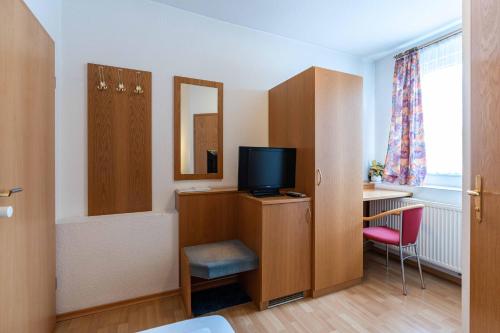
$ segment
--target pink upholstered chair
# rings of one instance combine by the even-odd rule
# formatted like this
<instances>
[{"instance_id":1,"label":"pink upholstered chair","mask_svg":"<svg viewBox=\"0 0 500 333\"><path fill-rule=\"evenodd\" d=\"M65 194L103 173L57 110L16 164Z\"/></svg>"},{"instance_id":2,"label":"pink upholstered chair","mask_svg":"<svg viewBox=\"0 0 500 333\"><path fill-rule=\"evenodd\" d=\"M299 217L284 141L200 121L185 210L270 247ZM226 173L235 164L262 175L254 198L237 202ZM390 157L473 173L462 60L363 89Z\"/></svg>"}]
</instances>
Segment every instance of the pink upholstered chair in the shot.
<instances>
[{"instance_id":1,"label":"pink upholstered chair","mask_svg":"<svg viewBox=\"0 0 500 333\"><path fill-rule=\"evenodd\" d=\"M407 290L405 281L404 262L407 258L416 257L420 276L422 290L425 286L419 256L417 245L417 241L423 213L424 205L419 204L395 209L388 211L369 217L364 217L363 220L369 222L391 215L397 215L401 216L401 221L399 230L393 229L387 226L380 226L364 228L363 233L365 239L383 243L386 247L386 265L388 268L389 258L388 245L399 246L403 290L403 294L407 296ZM404 256L402 249L413 248L415 254Z\"/></svg>"}]
</instances>

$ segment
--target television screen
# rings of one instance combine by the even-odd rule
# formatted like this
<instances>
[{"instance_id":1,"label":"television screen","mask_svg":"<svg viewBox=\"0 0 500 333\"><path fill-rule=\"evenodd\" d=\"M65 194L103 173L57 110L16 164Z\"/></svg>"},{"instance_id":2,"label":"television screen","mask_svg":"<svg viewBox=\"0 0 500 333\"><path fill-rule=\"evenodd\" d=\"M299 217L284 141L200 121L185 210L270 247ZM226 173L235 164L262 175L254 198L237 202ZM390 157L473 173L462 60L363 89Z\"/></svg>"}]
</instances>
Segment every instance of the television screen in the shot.
<instances>
[{"instance_id":1,"label":"television screen","mask_svg":"<svg viewBox=\"0 0 500 333\"><path fill-rule=\"evenodd\" d=\"M273 194L278 194L280 188L293 188L295 185L295 174L296 152L296 148L274 148L252 147L239 147L239 154L238 179L238 189L257 193L258 192Z\"/></svg>"}]
</instances>

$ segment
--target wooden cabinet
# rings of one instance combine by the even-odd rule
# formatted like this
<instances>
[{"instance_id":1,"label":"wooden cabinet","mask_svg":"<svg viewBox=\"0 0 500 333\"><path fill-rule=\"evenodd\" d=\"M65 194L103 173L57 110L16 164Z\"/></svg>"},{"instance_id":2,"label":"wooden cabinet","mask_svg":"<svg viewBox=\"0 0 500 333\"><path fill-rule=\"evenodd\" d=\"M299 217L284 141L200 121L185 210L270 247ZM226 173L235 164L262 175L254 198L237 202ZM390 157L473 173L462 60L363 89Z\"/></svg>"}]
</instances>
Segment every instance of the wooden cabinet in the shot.
<instances>
[{"instance_id":1,"label":"wooden cabinet","mask_svg":"<svg viewBox=\"0 0 500 333\"><path fill-rule=\"evenodd\" d=\"M318 296L359 282L363 276L362 227L362 77L313 67L288 80L269 91L269 145L273 146L297 148L296 191L302 192L312 197L313 203L313 253L312 257L313 277L312 282L313 296Z\"/></svg>"},{"instance_id":2,"label":"wooden cabinet","mask_svg":"<svg viewBox=\"0 0 500 333\"><path fill-rule=\"evenodd\" d=\"M310 198L298 198L278 197L256 198L246 194L240 194L238 202L238 238L259 255L259 267L257 271L245 273L242 278L248 292L259 308L265 308L268 301L311 289L311 236L312 228Z\"/></svg>"}]
</instances>

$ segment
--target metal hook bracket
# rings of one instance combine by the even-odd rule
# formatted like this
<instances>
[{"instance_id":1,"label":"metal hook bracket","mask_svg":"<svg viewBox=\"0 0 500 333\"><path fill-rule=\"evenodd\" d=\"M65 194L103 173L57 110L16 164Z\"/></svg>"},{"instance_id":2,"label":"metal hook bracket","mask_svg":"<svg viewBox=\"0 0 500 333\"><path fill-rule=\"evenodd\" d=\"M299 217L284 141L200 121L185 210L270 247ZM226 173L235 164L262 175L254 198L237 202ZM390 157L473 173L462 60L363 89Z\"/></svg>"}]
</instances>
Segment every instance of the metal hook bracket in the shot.
<instances>
[{"instance_id":1,"label":"metal hook bracket","mask_svg":"<svg viewBox=\"0 0 500 333\"><path fill-rule=\"evenodd\" d=\"M122 69L118 69L118 85L116 89L116 91L121 92L125 92L126 90L125 86L122 79L122 74L123 70Z\"/></svg>"},{"instance_id":2,"label":"metal hook bracket","mask_svg":"<svg viewBox=\"0 0 500 333\"><path fill-rule=\"evenodd\" d=\"M108 88L107 84L105 81L104 72L104 68L101 66L98 67L99 82L97 88L97 89L101 91L109 89Z\"/></svg>"},{"instance_id":3,"label":"metal hook bracket","mask_svg":"<svg viewBox=\"0 0 500 333\"><path fill-rule=\"evenodd\" d=\"M140 83L140 77L141 73L140 72L136 72L136 86L134 90L135 93L138 94L143 94L144 92L144 91Z\"/></svg>"}]
</instances>

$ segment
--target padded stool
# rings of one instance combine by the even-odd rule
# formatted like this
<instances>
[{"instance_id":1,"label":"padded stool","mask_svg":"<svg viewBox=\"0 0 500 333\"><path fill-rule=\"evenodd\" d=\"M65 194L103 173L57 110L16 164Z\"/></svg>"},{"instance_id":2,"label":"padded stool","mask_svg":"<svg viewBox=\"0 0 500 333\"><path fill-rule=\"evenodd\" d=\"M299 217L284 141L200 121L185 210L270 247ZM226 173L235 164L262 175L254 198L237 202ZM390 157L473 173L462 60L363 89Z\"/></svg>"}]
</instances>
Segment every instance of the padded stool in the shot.
<instances>
[{"instance_id":1,"label":"padded stool","mask_svg":"<svg viewBox=\"0 0 500 333\"><path fill-rule=\"evenodd\" d=\"M212 279L239 273L255 269L258 267L258 257L247 247L240 240L229 240L220 242L204 244L195 246L185 247L184 252L188 259L190 267L190 275L205 279Z\"/></svg>"},{"instance_id":2,"label":"padded stool","mask_svg":"<svg viewBox=\"0 0 500 333\"><path fill-rule=\"evenodd\" d=\"M257 255L239 240L230 240L218 242L186 247L181 252L181 284L184 303L188 316L192 316L191 309L191 276L198 277L204 279L213 279L253 270L258 268L259 262Z\"/></svg>"}]
</instances>

